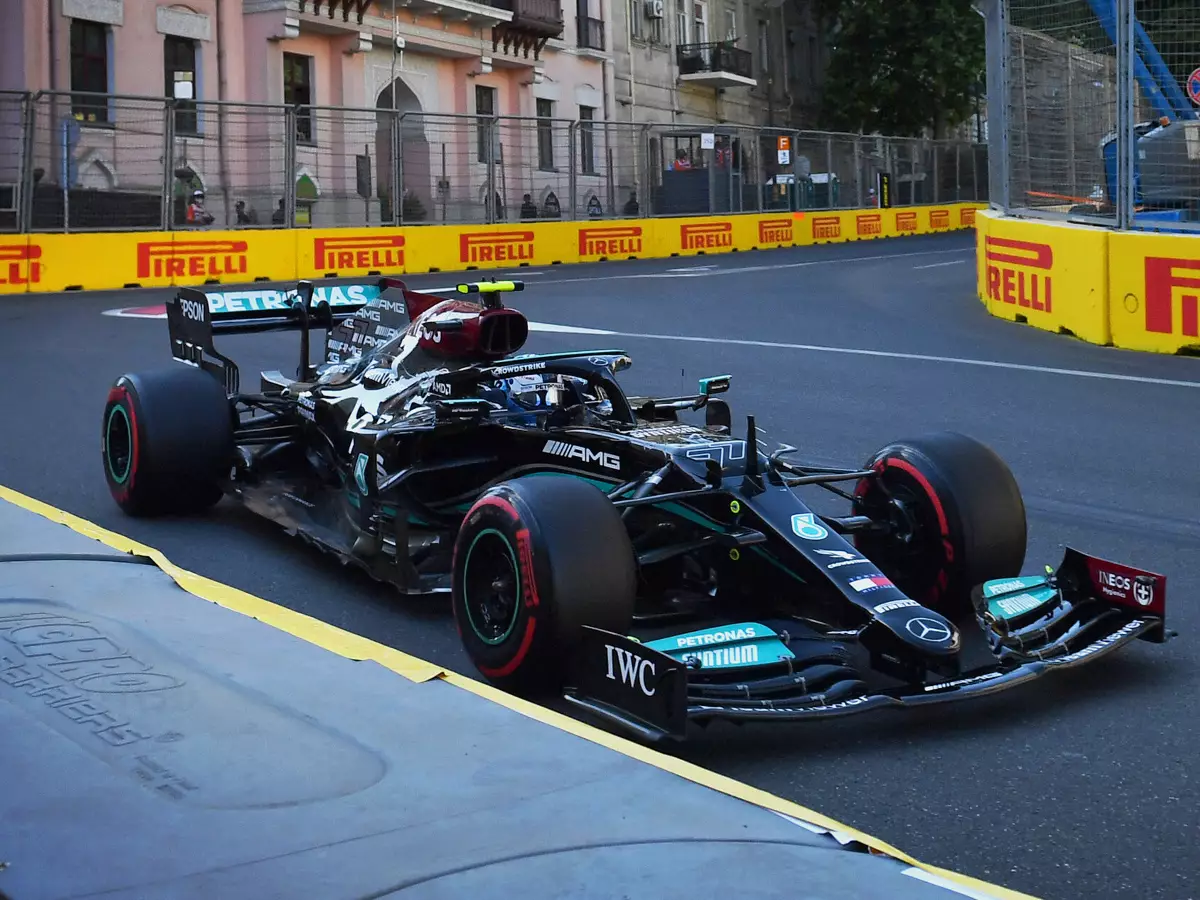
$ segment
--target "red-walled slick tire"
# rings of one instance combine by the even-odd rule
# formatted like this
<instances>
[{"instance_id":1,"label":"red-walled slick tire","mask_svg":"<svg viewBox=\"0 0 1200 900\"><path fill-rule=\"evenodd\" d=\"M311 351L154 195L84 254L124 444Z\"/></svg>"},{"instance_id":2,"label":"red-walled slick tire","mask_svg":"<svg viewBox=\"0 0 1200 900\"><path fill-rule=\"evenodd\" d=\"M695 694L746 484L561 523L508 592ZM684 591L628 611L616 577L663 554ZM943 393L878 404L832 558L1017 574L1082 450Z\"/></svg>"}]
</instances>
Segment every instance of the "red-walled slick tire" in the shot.
<instances>
[{"instance_id":1,"label":"red-walled slick tire","mask_svg":"<svg viewBox=\"0 0 1200 900\"><path fill-rule=\"evenodd\" d=\"M452 571L452 603L456 623L466 652L482 676L501 688L528 695L559 690L585 624L625 635L632 620L636 590L636 558L619 512L602 492L588 483L570 476L531 476L500 484L483 493L467 514L456 539Z\"/></svg>"},{"instance_id":2,"label":"red-walled slick tire","mask_svg":"<svg viewBox=\"0 0 1200 900\"><path fill-rule=\"evenodd\" d=\"M222 496L221 482L234 458L233 412L223 386L208 372L181 364L171 369L120 376L109 389L102 422L102 459L106 481L113 498L123 511L134 517L198 512L215 504Z\"/></svg>"},{"instance_id":3,"label":"red-walled slick tire","mask_svg":"<svg viewBox=\"0 0 1200 900\"><path fill-rule=\"evenodd\" d=\"M985 580L1018 576L1026 555L1027 527L1024 503L1013 473L996 453L978 441L956 433L944 432L890 444L876 453L865 467L879 472L878 478L861 480L856 486L853 513L889 523L891 534L862 533L856 537L856 546L911 598L957 622L971 614L970 590Z\"/></svg>"}]
</instances>

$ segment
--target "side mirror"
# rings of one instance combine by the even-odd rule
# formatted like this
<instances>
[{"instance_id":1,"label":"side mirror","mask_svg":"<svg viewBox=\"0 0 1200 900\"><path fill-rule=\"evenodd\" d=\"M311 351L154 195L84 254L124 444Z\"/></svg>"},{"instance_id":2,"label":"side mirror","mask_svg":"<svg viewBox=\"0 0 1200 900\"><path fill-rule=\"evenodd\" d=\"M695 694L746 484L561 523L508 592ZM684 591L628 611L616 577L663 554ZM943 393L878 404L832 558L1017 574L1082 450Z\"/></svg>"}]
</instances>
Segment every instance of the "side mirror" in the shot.
<instances>
[{"instance_id":1,"label":"side mirror","mask_svg":"<svg viewBox=\"0 0 1200 900\"><path fill-rule=\"evenodd\" d=\"M315 289L313 282L306 280L297 282L296 295L297 304L306 310L310 309Z\"/></svg>"},{"instance_id":2,"label":"side mirror","mask_svg":"<svg viewBox=\"0 0 1200 900\"><path fill-rule=\"evenodd\" d=\"M705 420L707 428L728 434L731 429L731 413L729 405L724 400L712 399L705 406Z\"/></svg>"},{"instance_id":3,"label":"side mirror","mask_svg":"<svg viewBox=\"0 0 1200 900\"><path fill-rule=\"evenodd\" d=\"M699 379L699 390L700 394L706 397L725 392L729 390L731 382L731 375L721 375Z\"/></svg>"}]
</instances>

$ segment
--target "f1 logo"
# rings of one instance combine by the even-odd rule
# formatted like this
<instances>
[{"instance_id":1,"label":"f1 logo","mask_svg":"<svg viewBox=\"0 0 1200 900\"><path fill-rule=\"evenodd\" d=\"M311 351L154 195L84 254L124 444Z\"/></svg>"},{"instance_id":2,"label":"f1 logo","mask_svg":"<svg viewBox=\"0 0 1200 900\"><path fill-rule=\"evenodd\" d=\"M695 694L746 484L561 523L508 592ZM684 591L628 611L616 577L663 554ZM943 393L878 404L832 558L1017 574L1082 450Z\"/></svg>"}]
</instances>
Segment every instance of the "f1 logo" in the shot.
<instances>
[{"instance_id":1,"label":"f1 logo","mask_svg":"<svg viewBox=\"0 0 1200 900\"><path fill-rule=\"evenodd\" d=\"M607 678L620 681L629 687L639 689L643 695L649 697L654 696L656 688L648 686L646 682L647 674L653 679L656 673L656 664L625 649L606 644L607 660Z\"/></svg>"}]
</instances>

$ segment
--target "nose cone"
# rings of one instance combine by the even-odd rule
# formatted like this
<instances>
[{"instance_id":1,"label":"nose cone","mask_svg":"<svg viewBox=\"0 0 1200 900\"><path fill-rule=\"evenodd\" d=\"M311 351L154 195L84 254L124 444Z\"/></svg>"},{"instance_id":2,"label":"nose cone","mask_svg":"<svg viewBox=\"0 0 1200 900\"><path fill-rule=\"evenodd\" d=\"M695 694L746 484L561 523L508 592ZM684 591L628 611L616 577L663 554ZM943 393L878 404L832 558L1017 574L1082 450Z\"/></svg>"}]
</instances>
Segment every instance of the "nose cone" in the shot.
<instances>
[{"instance_id":1,"label":"nose cone","mask_svg":"<svg viewBox=\"0 0 1200 900\"><path fill-rule=\"evenodd\" d=\"M903 642L922 654L944 655L948 656L958 653L961 647L961 637L957 628L943 616L933 611L915 604L914 605L896 609L877 615L877 620Z\"/></svg>"}]
</instances>

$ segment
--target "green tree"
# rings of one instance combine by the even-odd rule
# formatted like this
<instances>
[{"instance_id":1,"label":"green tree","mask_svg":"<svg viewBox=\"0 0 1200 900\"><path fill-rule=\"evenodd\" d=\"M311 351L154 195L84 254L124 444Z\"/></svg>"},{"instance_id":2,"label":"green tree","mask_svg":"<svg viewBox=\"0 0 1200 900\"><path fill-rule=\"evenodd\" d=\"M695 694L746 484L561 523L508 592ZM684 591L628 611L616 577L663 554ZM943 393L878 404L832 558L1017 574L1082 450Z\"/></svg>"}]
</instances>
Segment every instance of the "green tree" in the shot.
<instances>
[{"instance_id":1,"label":"green tree","mask_svg":"<svg viewBox=\"0 0 1200 900\"><path fill-rule=\"evenodd\" d=\"M982 17L972 8L971 0L817 0L817 10L825 31L829 54L821 115L822 128L917 137L929 128L937 136L967 119L974 111L975 96L985 74L985 37Z\"/></svg>"}]
</instances>

